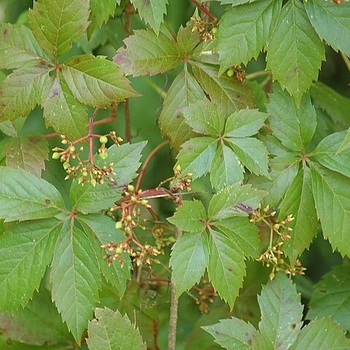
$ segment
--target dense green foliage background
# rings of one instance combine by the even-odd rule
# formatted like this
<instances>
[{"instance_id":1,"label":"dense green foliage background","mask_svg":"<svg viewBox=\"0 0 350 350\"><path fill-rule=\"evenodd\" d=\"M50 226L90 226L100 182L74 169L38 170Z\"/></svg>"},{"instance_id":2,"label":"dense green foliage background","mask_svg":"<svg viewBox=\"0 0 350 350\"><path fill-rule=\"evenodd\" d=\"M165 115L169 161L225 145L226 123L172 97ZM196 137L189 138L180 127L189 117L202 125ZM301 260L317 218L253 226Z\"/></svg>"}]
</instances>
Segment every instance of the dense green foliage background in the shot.
<instances>
[{"instance_id":1,"label":"dense green foliage background","mask_svg":"<svg viewBox=\"0 0 350 350\"><path fill-rule=\"evenodd\" d=\"M350 87L350 2L313 0L304 1L246 0L197 1L175 0L126 1L122 0L58 0L0 1L0 247L0 349L175 349L175 341L167 340L177 323L176 349L348 349L349 316L350 194Z\"/></svg>"}]
</instances>

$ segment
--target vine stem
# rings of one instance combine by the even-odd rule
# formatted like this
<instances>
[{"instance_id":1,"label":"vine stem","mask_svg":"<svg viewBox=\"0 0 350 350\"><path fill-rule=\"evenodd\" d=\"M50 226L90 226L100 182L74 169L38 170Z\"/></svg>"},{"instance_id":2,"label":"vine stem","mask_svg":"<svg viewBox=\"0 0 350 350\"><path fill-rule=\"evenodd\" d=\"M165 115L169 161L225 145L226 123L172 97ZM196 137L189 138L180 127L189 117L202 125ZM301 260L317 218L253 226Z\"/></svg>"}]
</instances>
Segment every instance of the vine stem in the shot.
<instances>
[{"instance_id":1,"label":"vine stem","mask_svg":"<svg viewBox=\"0 0 350 350\"><path fill-rule=\"evenodd\" d=\"M176 287L174 282L171 278L170 286L171 290L171 301L170 308L169 325L168 334L169 332L168 343L168 350L175 350L176 346L177 321L178 319L178 299L176 293ZM177 229L175 235L176 239L180 238L182 234L182 230L178 229Z\"/></svg>"},{"instance_id":2,"label":"vine stem","mask_svg":"<svg viewBox=\"0 0 350 350\"><path fill-rule=\"evenodd\" d=\"M341 51L341 55L348 70L350 71L350 61L348 56L346 55Z\"/></svg>"},{"instance_id":3,"label":"vine stem","mask_svg":"<svg viewBox=\"0 0 350 350\"><path fill-rule=\"evenodd\" d=\"M213 24L217 23L218 19L204 6L196 0L191 0L194 4L197 7L206 15L213 20Z\"/></svg>"},{"instance_id":4,"label":"vine stem","mask_svg":"<svg viewBox=\"0 0 350 350\"><path fill-rule=\"evenodd\" d=\"M139 174L135 188L135 193L136 193L140 190L140 186L144 175L147 167L150 162L156 153L163 147L169 143L169 142L170 141L166 140L153 149L151 153L148 156L143 164Z\"/></svg>"}]
</instances>

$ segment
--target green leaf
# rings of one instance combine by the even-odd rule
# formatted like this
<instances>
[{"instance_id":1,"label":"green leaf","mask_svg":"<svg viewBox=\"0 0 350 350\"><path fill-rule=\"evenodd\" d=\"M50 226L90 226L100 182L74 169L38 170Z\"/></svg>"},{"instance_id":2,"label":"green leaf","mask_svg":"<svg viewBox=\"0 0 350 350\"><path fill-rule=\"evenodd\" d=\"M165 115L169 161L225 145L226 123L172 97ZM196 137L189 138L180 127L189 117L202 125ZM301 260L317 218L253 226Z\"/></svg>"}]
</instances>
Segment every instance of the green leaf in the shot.
<instances>
[{"instance_id":1,"label":"green leaf","mask_svg":"<svg viewBox=\"0 0 350 350\"><path fill-rule=\"evenodd\" d=\"M97 308L95 310L95 318L89 322L87 343L90 350L115 350L119 349L128 350L146 350L146 345L143 341L139 332L131 323L129 319L126 315L122 316L119 311L115 312L107 308L103 309Z\"/></svg>"},{"instance_id":2,"label":"green leaf","mask_svg":"<svg viewBox=\"0 0 350 350\"><path fill-rule=\"evenodd\" d=\"M69 228L67 224L58 243L53 260L50 278L52 285L52 298L62 316L62 320L67 323L68 328L72 333L77 343L81 342L81 336L93 314L93 309L98 300L98 291L100 283L100 276L95 255L90 243L85 233L74 226Z\"/></svg>"},{"instance_id":3,"label":"green leaf","mask_svg":"<svg viewBox=\"0 0 350 350\"><path fill-rule=\"evenodd\" d=\"M258 175L263 175L269 178L268 169L268 152L264 144L259 139L253 138L248 137L246 138L230 138L228 143L233 150L240 161L249 171L254 173Z\"/></svg>"},{"instance_id":4,"label":"green leaf","mask_svg":"<svg viewBox=\"0 0 350 350\"><path fill-rule=\"evenodd\" d=\"M312 153L313 157L320 163L324 166L329 169L340 173L350 178L350 154L349 150L339 153L338 151L344 140L346 136L346 132L344 131L342 132L334 133L326 137L318 144L316 148Z\"/></svg>"},{"instance_id":5,"label":"green leaf","mask_svg":"<svg viewBox=\"0 0 350 350\"><path fill-rule=\"evenodd\" d=\"M4 80L0 90L0 120L6 120L8 119L13 120L19 117L26 117L34 108L40 102L43 85L48 76L48 71L46 67L40 66L34 67L25 67L17 69Z\"/></svg>"},{"instance_id":6,"label":"green leaf","mask_svg":"<svg viewBox=\"0 0 350 350\"><path fill-rule=\"evenodd\" d=\"M263 127L264 123L268 116L268 114L260 112L255 109L244 109L234 113L228 117L226 122L224 131L225 137L242 137L251 136L257 134L259 130Z\"/></svg>"},{"instance_id":7,"label":"green leaf","mask_svg":"<svg viewBox=\"0 0 350 350\"><path fill-rule=\"evenodd\" d=\"M4 233L0 235L0 253L1 257L0 266L0 287L2 291L0 294L0 310L8 310L13 311L21 307L25 306L32 297L34 290L38 290L42 278L48 265L50 264L58 236L61 229L61 223L54 219L46 219L19 223Z\"/></svg>"},{"instance_id":8,"label":"green leaf","mask_svg":"<svg viewBox=\"0 0 350 350\"><path fill-rule=\"evenodd\" d=\"M285 88L293 97L298 107L300 105L303 95L311 85L313 80L317 80L318 71L324 58L324 46L309 21L303 5L300 1L292 0L287 3L282 9L279 19L267 49L267 68L271 69L274 79L279 81L283 89Z\"/></svg>"},{"instance_id":9,"label":"green leaf","mask_svg":"<svg viewBox=\"0 0 350 350\"><path fill-rule=\"evenodd\" d=\"M213 196L209 204L208 209L208 216L212 222L213 221L220 220L235 216L246 216L254 210L258 205L260 201L264 196L265 192L256 190L250 187L252 185L247 185L233 184L222 189Z\"/></svg>"},{"instance_id":10,"label":"green leaf","mask_svg":"<svg viewBox=\"0 0 350 350\"><path fill-rule=\"evenodd\" d=\"M187 124L193 129L193 131L199 134L218 136L222 133L224 126L224 118L218 112L217 106L212 103L207 99L203 99L195 102L183 109L183 115L185 119Z\"/></svg>"},{"instance_id":11,"label":"green leaf","mask_svg":"<svg viewBox=\"0 0 350 350\"><path fill-rule=\"evenodd\" d=\"M345 331L350 331L350 321L348 316L350 311L349 287L350 285L350 266L345 264L345 265L336 266L329 272L323 276L322 280L318 282L315 286L312 297L309 304L309 310L307 314L307 319L312 320L316 318L331 317L332 321L338 324Z\"/></svg>"},{"instance_id":12,"label":"green leaf","mask_svg":"<svg viewBox=\"0 0 350 350\"><path fill-rule=\"evenodd\" d=\"M200 44L201 40L200 34L196 30L192 29L194 28L194 23L195 22L192 21L188 22L185 28L181 26L180 27L177 34L177 42L179 53L181 57L191 56L192 53L195 48Z\"/></svg>"},{"instance_id":13,"label":"green leaf","mask_svg":"<svg viewBox=\"0 0 350 350\"><path fill-rule=\"evenodd\" d=\"M257 299L261 309L261 320L259 324L260 333L266 337L272 349L287 349L294 343L297 336L302 325L301 321L302 317L303 308L300 302L300 297L297 293L295 285L282 273L279 273L267 286L263 287L261 294ZM309 346L303 349L311 349Z\"/></svg>"},{"instance_id":14,"label":"green leaf","mask_svg":"<svg viewBox=\"0 0 350 350\"><path fill-rule=\"evenodd\" d=\"M26 117L19 117L14 120L10 121L11 120L6 120L2 122L0 122L0 130L6 135L12 137L17 137L22 129L26 119Z\"/></svg>"},{"instance_id":15,"label":"green leaf","mask_svg":"<svg viewBox=\"0 0 350 350\"><path fill-rule=\"evenodd\" d=\"M13 168L21 168L31 173L40 179L41 171L46 167L44 162L47 158L48 150L48 145L47 140L40 134L36 133L32 133L26 135L22 137L18 137L9 139L6 149L6 166Z\"/></svg>"},{"instance_id":16,"label":"green leaf","mask_svg":"<svg viewBox=\"0 0 350 350\"><path fill-rule=\"evenodd\" d=\"M214 188L219 189L235 183L243 181L243 174L244 170L239 160L234 152L227 146L220 143L213 158L209 171L210 175L210 182Z\"/></svg>"},{"instance_id":17,"label":"green leaf","mask_svg":"<svg viewBox=\"0 0 350 350\"><path fill-rule=\"evenodd\" d=\"M233 350L252 350L251 344L253 337L256 332L255 328L249 323L247 323L240 319L235 318L221 320L218 324L209 326L201 327L206 331L212 335L215 339L215 342L222 346L223 348Z\"/></svg>"},{"instance_id":18,"label":"green leaf","mask_svg":"<svg viewBox=\"0 0 350 350\"><path fill-rule=\"evenodd\" d=\"M66 327L51 300L51 295L47 289L41 288L39 293L35 293L33 299L29 301L29 302L24 309L20 309L13 313L8 312L0 314L0 327L7 337L11 339L11 343L14 341L41 346L46 350L46 345L55 344L69 340L70 336Z\"/></svg>"},{"instance_id":19,"label":"green leaf","mask_svg":"<svg viewBox=\"0 0 350 350\"><path fill-rule=\"evenodd\" d=\"M44 54L40 46L39 46L30 29L25 26L21 25L20 26L7 23L3 23L0 28L0 69L13 69L26 66L38 65L41 61Z\"/></svg>"},{"instance_id":20,"label":"green leaf","mask_svg":"<svg viewBox=\"0 0 350 350\"><path fill-rule=\"evenodd\" d=\"M258 1L251 4L247 4L230 8L225 13L220 19L217 37L218 39L217 48L220 58L220 69L219 74L221 74L229 68L242 64L247 64L252 57L257 58L261 50L272 34L277 19L278 19L281 7L281 1L268 0L266 1Z\"/></svg>"},{"instance_id":21,"label":"green leaf","mask_svg":"<svg viewBox=\"0 0 350 350\"><path fill-rule=\"evenodd\" d=\"M329 87L321 82L314 82L311 87L310 92L311 97L315 100L317 100L317 102L331 117L335 122L339 122L343 123L347 125L350 123L350 117L348 112L350 109L350 99L345 97L333 89Z\"/></svg>"},{"instance_id":22,"label":"green leaf","mask_svg":"<svg viewBox=\"0 0 350 350\"><path fill-rule=\"evenodd\" d=\"M89 21L90 23L88 29L88 33L89 39L96 28L101 28L102 24L107 22L110 16L113 16L116 8L116 0L106 0L102 1L98 0L90 0L90 12Z\"/></svg>"},{"instance_id":23,"label":"green leaf","mask_svg":"<svg viewBox=\"0 0 350 350\"><path fill-rule=\"evenodd\" d=\"M211 223L212 225L216 227L221 231L231 240L235 242L238 247L242 250L245 255L256 259L259 255L261 250L261 245L258 234L258 228L254 224L250 223L247 218L237 217L231 217L225 219L216 221Z\"/></svg>"},{"instance_id":24,"label":"green leaf","mask_svg":"<svg viewBox=\"0 0 350 350\"><path fill-rule=\"evenodd\" d=\"M127 98L139 95L130 87L130 83L115 64L101 57L96 57L87 54L85 55L75 56L66 61L62 68L62 74L69 88L76 99L82 103L95 107L102 108L121 101Z\"/></svg>"},{"instance_id":25,"label":"green leaf","mask_svg":"<svg viewBox=\"0 0 350 350\"><path fill-rule=\"evenodd\" d=\"M175 42L162 32L157 36L153 31L147 30L136 30L133 35L124 40L126 48L120 48L114 58L115 62L120 65L123 71L134 76L145 75L153 75L165 72L177 66L180 62L179 52Z\"/></svg>"},{"instance_id":26,"label":"green leaf","mask_svg":"<svg viewBox=\"0 0 350 350\"><path fill-rule=\"evenodd\" d=\"M183 69L176 77L170 87L166 95L161 113L159 117L159 121L161 132L169 138L171 143L175 148L179 149L181 145L193 135L191 128L186 123L182 114L182 108L190 105L190 104L202 99L205 96L203 91L197 82L187 69Z\"/></svg>"},{"instance_id":27,"label":"green leaf","mask_svg":"<svg viewBox=\"0 0 350 350\"><path fill-rule=\"evenodd\" d=\"M350 340L344 335L344 331L337 325L327 318L313 320L312 322L302 329L296 341L288 350L303 350L307 349L330 350L345 350L349 349L350 345Z\"/></svg>"},{"instance_id":28,"label":"green leaf","mask_svg":"<svg viewBox=\"0 0 350 350\"><path fill-rule=\"evenodd\" d=\"M207 234L203 230L199 232L186 233L179 237L173 247L170 261L170 265L172 268L172 280L175 284L177 298L185 291L188 290L197 283L199 282L205 271L208 261L208 249Z\"/></svg>"},{"instance_id":29,"label":"green leaf","mask_svg":"<svg viewBox=\"0 0 350 350\"><path fill-rule=\"evenodd\" d=\"M308 94L304 94L300 103L300 107L297 107L292 98L287 92L282 90L277 84L274 84L274 90L270 97L270 101L267 106L267 110L270 114L270 126L275 136L281 141L283 145L291 150L299 152L304 149L311 140L315 132L317 124L316 113Z\"/></svg>"},{"instance_id":30,"label":"green leaf","mask_svg":"<svg viewBox=\"0 0 350 350\"><path fill-rule=\"evenodd\" d=\"M328 2L317 0L311 0L305 3L305 7L310 21L320 38L325 41L336 51L343 51L346 55L350 55L350 3L335 4L332 2Z\"/></svg>"},{"instance_id":31,"label":"green leaf","mask_svg":"<svg viewBox=\"0 0 350 350\"><path fill-rule=\"evenodd\" d=\"M57 133L65 135L69 140L75 140L86 134L87 130L87 111L85 106L84 106L73 96L71 91L68 87L61 74L57 75L59 76L49 78L46 85L43 90L42 103L42 107L45 109L43 115L45 119L46 126L52 126Z\"/></svg>"},{"instance_id":32,"label":"green leaf","mask_svg":"<svg viewBox=\"0 0 350 350\"><path fill-rule=\"evenodd\" d=\"M317 210L317 214L321 222L324 237L329 239L333 249L337 249L343 255L350 255L350 250L348 242L348 227L350 227L350 209L349 178L321 167L316 169L315 165L312 169L312 188Z\"/></svg>"},{"instance_id":33,"label":"green leaf","mask_svg":"<svg viewBox=\"0 0 350 350\"><path fill-rule=\"evenodd\" d=\"M89 14L89 1L73 0L39 0L34 2L33 9L29 9L29 21L35 37L42 48L48 53L55 57L60 56L69 51L73 43L81 38L89 24L88 20Z\"/></svg>"},{"instance_id":34,"label":"green leaf","mask_svg":"<svg viewBox=\"0 0 350 350\"><path fill-rule=\"evenodd\" d=\"M206 214L205 209L201 201L195 200L193 201L184 201L182 205L178 207L175 213L172 217L168 218L167 220L178 228L185 231L194 232L200 232L205 230L205 224Z\"/></svg>"},{"instance_id":35,"label":"green leaf","mask_svg":"<svg viewBox=\"0 0 350 350\"><path fill-rule=\"evenodd\" d=\"M137 9L140 16L146 23L148 23L158 36L163 18L167 11L165 6L168 4L168 0L151 0L147 1L141 0L132 0L133 5Z\"/></svg>"},{"instance_id":36,"label":"green leaf","mask_svg":"<svg viewBox=\"0 0 350 350\"><path fill-rule=\"evenodd\" d=\"M270 170L269 175L270 179L263 177L259 176L250 177L250 182L255 188L267 191L267 194L264 198L262 202L263 206L268 204L271 208L276 208L283 197L287 189L290 185L298 172L300 159L295 156L288 157L278 157L270 159L269 164Z\"/></svg>"},{"instance_id":37,"label":"green leaf","mask_svg":"<svg viewBox=\"0 0 350 350\"><path fill-rule=\"evenodd\" d=\"M218 0L222 3L220 4L230 4L234 6L248 3L252 3L256 1L257 0Z\"/></svg>"},{"instance_id":38,"label":"green leaf","mask_svg":"<svg viewBox=\"0 0 350 350\"><path fill-rule=\"evenodd\" d=\"M293 231L287 233L291 236L291 239L284 242L284 250L286 255L290 258L292 265L295 261L304 250L308 248L317 232L318 223L314 199L312 194L310 169L305 167L299 171L299 172L289 187L280 206L279 220L284 220L287 216L292 214L295 220L286 226L293 228Z\"/></svg>"},{"instance_id":39,"label":"green leaf","mask_svg":"<svg viewBox=\"0 0 350 350\"><path fill-rule=\"evenodd\" d=\"M190 139L183 144L179 153L177 157L177 163L181 166L183 173L192 173L193 179L198 178L202 176L208 172L216 150L216 140L210 137L198 137Z\"/></svg>"},{"instance_id":40,"label":"green leaf","mask_svg":"<svg viewBox=\"0 0 350 350\"><path fill-rule=\"evenodd\" d=\"M244 253L236 246L237 245L224 235L216 231L211 229L209 239L209 253L208 276L215 290L219 293L220 297L226 301L232 310L236 298L242 285L243 279L245 275Z\"/></svg>"},{"instance_id":41,"label":"green leaf","mask_svg":"<svg viewBox=\"0 0 350 350\"><path fill-rule=\"evenodd\" d=\"M0 218L4 218L7 221L19 221L39 219L51 218L65 210L65 208L62 196L54 186L42 179L38 179L35 175L30 174L22 169L15 169L7 167L0 167L0 177L2 180L0 184Z\"/></svg>"},{"instance_id":42,"label":"green leaf","mask_svg":"<svg viewBox=\"0 0 350 350\"><path fill-rule=\"evenodd\" d=\"M223 115L229 115L236 111L247 107L252 108L254 107L254 103L250 88L232 77L224 76L226 75L219 76L218 66L191 61L194 75L204 90L209 96L211 101L220 108Z\"/></svg>"},{"instance_id":43,"label":"green leaf","mask_svg":"<svg viewBox=\"0 0 350 350\"><path fill-rule=\"evenodd\" d=\"M125 236L123 232L115 228L115 223L105 215L98 213L100 214L91 214L87 216L78 216L78 220L82 225L89 238L91 246L93 247L100 269L107 281L111 283L117 290L120 297L123 297L127 284L127 282L130 278L130 272L132 268L129 255L123 254L124 265L123 268L117 259L110 267L107 261L104 257L107 252L100 246L112 242L116 243L124 240Z\"/></svg>"}]
</instances>

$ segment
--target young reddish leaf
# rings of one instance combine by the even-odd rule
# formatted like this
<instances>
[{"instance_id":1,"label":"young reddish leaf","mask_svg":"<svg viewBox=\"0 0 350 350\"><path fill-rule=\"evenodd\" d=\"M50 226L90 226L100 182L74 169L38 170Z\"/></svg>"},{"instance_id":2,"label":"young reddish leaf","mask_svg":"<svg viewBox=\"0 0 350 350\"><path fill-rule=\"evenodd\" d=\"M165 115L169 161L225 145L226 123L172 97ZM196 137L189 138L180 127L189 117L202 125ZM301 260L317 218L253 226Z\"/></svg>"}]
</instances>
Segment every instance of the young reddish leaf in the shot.
<instances>
[{"instance_id":1,"label":"young reddish leaf","mask_svg":"<svg viewBox=\"0 0 350 350\"><path fill-rule=\"evenodd\" d=\"M8 141L6 149L6 166L13 168L21 168L31 173L39 178L41 177L41 171L46 167L44 162L47 158L48 154L48 144L46 139L40 134L35 133L31 133L24 136L23 137L11 138Z\"/></svg>"},{"instance_id":2,"label":"young reddish leaf","mask_svg":"<svg viewBox=\"0 0 350 350\"><path fill-rule=\"evenodd\" d=\"M29 173L22 169L15 169L8 167L0 167L0 178L2 179L0 189L0 217L8 221L18 221L51 218L65 210L64 200L58 190L51 184L42 179L38 179L36 176Z\"/></svg>"},{"instance_id":3,"label":"young reddish leaf","mask_svg":"<svg viewBox=\"0 0 350 350\"><path fill-rule=\"evenodd\" d=\"M132 268L129 255L125 253L122 254L122 258L124 262L123 267L118 259L109 267L108 262L105 257L106 251L100 247L111 242L117 242L122 241L126 238L123 232L115 228L115 222L113 221L105 215L99 213L97 214L91 214L88 216L81 215L77 217L88 237L91 245L94 249L99 267L106 280L116 288L120 298L124 295L128 280L130 280L131 276L130 272Z\"/></svg>"},{"instance_id":4,"label":"young reddish leaf","mask_svg":"<svg viewBox=\"0 0 350 350\"><path fill-rule=\"evenodd\" d=\"M315 132L317 124L315 109L311 101L309 94L304 94L300 102L299 108L294 102L293 99L287 92L282 90L277 84L274 84L274 90L270 97L270 101L266 108L270 114L270 125L274 134L282 143L286 147L291 150L299 152L305 148L311 140Z\"/></svg>"},{"instance_id":5,"label":"young reddish leaf","mask_svg":"<svg viewBox=\"0 0 350 350\"><path fill-rule=\"evenodd\" d=\"M192 201L186 201L179 207L177 209L175 213L172 217L168 218L167 220L178 228L185 231L192 232L202 232L205 228L206 213L203 203L197 200Z\"/></svg>"},{"instance_id":6,"label":"young reddish leaf","mask_svg":"<svg viewBox=\"0 0 350 350\"><path fill-rule=\"evenodd\" d=\"M32 296L35 290L38 290L42 278L48 265L50 264L54 251L58 235L61 229L61 224L58 220L49 218L49 219L30 221L19 223L0 235L0 253L1 257L0 264L0 287L2 291L0 294L0 310L4 311L7 310L14 311L20 307L24 307Z\"/></svg>"},{"instance_id":7,"label":"young reddish leaf","mask_svg":"<svg viewBox=\"0 0 350 350\"><path fill-rule=\"evenodd\" d=\"M209 241L209 253L208 276L214 288L218 293L229 305L232 310L236 298L242 285L246 270L244 259L244 255L240 248L231 240L221 233L214 230L210 230Z\"/></svg>"},{"instance_id":8,"label":"young reddish leaf","mask_svg":"<svg viewBox=\"0 0 350 350\"><path fill-rule=\"evenodd\" d=\"M173 247L170 261L170 265L172 268L172 279L175 283L177 298L185 291L188 290L197 283L199 282L205 271L208 261L208 245L206 232L201 231L201 232L184 233L176 242Z\"/></svg>"},{"instance_id":9,"label":"young reddish leaf","mask_svg":"<svg viewBox=\"0 0 350 350\"><path fill-rule=\"evenodd\" d=\"M349 178L337 173L322 167L317 167L315 163L311 169L312 177L312 190L315 201L318 218L320 219L324 237L330 241L333 249L337 249L343 256L350 255L350 250L347 227L350 227L350 192L349 194L350 183Z\"/></svg>"},{"instance_id":10,"label":"young reddish leaf","mask_svg":"<svg viewBox=\"0 0 350 350\"><path fill-rule=\"evenodd\" d=\"M17 69L11 74L6 77L0 90L0 120L6 120L8 119L13 120L19 117L26 117L40 101L43 87L45 81L48 77L48 71L46 67L40 66L34 67L26 67Z\"/></svg>"},{"instance_id":11,"label":"young reddish leaf","mask_svg":"<svg viewBox=\"0 0 350 350\"><path fill-rule=\"evenodd\" d=\"M283 89L286 88L288 92L292 95L296 103L297 107L299 107L303 95L311 85L313 80L317 80L318 72L321 66L321 62L325 59L324 52L324 46L310 23L304 8L304 4L298 1L289 1L282 9L273 35L267 48L267 68L271 69L274 79L279 81Z\"/></svg>"},{"instance_id":12,"label":"young reddish leaf","mask_svg":"<svg viewBox=\"0 0 350 350\"><path fill-rule=\"evenodd\" d=\"M146 23L150 24L151 27L155 32L158 36L163 17L166 13L166 5L168 4L168 0L146 0L148 1L140 0L132 0L133 5L138 11L140 16Z\"/></svg>"},{"instance_id":13,"label":"young reddish leaf","mask_svg":"<svg viewBox=\"0 0 350 350\"><path fill-rule=\"evenodd\" d=\"M190 105L190 104L202 99L205 96L203 91L197 82L187 69L183 69L176 77L170 87L166 95L161 113L159 117L159 122L162 134L167 136L170 140L171 144L176 148L179 149L181 145L193 135L191 129L184 120L182 113L182 108Z\"/></svg>"},{"instance_id":14,"label":"young reddish leaf","mask_svg":"<svg viewBox=\"0 0 350 350\"><path fill-rule=\"evenodd\" d=\"M76 140L86 134L87 128L87 112L86 107L82 105L79 101L75 99L63 78L61 74L57 76L49 78L43 90L42 103L44 110L43 116L44 115L46 126L52 126L57 133L62 134L72 140Z\"/></svg>"},{"instance_id":15,"label":"young reddish leaf","mask_svg":"<svg viewBox=\"0 0 350 350\"><path fill-rule=\"evenodd\" d=\"M89 1L85 0L39 0L34 2L33 9L30 9L28 15L30 24L34 34L41 47L48 53L55 57L60 56L68 52L71 47L73 42L78 40L84 35L85 31L89 24L88 20L89 14Z\"/></svg>"},{"instance_id":16,"label":"young reddish leaf","mask_svg":"<svg viewBox=\"0 0 350 350\"><path fill-rule=\"evenodd\" d=\"M229 77L224 75L219 76L219 72L216 66L195 61L191 61L193 68L194 75L202 87L205 92L209 95L212 102L219 107L223 115L229 115L236 111L247 107L252 108L254 107L254 103L250 88L237 80L233 77Z\"/></svg>"},{"instance_id":17,"label":"young reddish leaf","mask_svg":"<svg viewBox=\"0 0 350 350\"><path fill-rule=\"evenodd\" d=\"M97 308L95 310L95 317L88 325L88 334L87 343L90 350L109 350L113 349L134 350L146 350L146 345L143 341L140 333L130 321L126 314L123 317L119 311L115 312L107 308L103 309Z\"/></svg>"},{"instance_id":18,"label":"young reddish leaf","mask_svg":"<svg viewBox=\"0 0 350 350\"><path fill-rule=\"evenodd\" d=\"M281 7L281 1L269 0L267 1L259 1L241 6L234 6L228 9L221 18L219 23L217 48L220 58L220 69L219 74L224 73L229 67L240 65L241 63L246 64L252 57L257 58L261 50L270 37L272 33L279 15Z\"/></svg>"},{"instance_id":19,"label":"young reddish leaf","mask_svg":"<svg viewBox=\"0 0 350 350\"><path fill-rule=\"evenodd\" d=\"M81 340L81 336L93 314L93 309L98 300L98 290L100 286L100 274L95 255L87 236L75 226L71 227L66 225L57 245L52 264L50 278L52 285L52 298L62 316L63 321L67 323L68 328L72 333L76 342L80 344Z\"/></svg>"},{"instance_id":20,"label":"young reddish leaf","mask_svg":"<svg viewBox=\"0 0 350 350\"><path fill-rule=\"evenodd\" d=\"M33 299L29 301L24 309L20 309L13 313L8 312L0 314L0 327L5 335L11 339L11 348L14 341L18 341L24 344L40 346L46 348L47 345L55 344L69 341L71 337L57 310L52 301L50 292L45 288L40 288L39 292L34 294ZM23 350L27 350L27 347L23 347Z\"/></svg>"},{"instance_id":21,"label":"young reddish leaf","mask_svg":"<svg viewBox=\"0 0 350 350\"><path fill-rule=\"evenodd\" d=\"M298 174L293 181L286 192L283 200L280 206L280 210L278 218L280 220L284 220L287 216L292 214L294 219L288 226L294 229L288 233L291 237L291 239L284 242L284 250L286 254L290 259L292 265L295 261L304 250L308 248L317 232L318 223L314 200L311 187L311 175L309 167L304 167Z\"/></svg>"},{"instance_id":22,"label":"young reddish leaf","mask_svg":"<svg viewBox=\"0 0 350 350\"><path fill-rule=\"evenodd\" d=\"M3 23L0 28L0 69L13 69L21 67L38 65L44 57L44 53L34 37L30 29L22 25L21 26Z\"/></svg>"},{"instance_id":23,"label":"young reddish leaf","mask_svg":"<svg viewBox=\"0 0 350 350\"><path fill-rule=\"evenodd\" d=\"M213 188L220 189L229 185L239 182L243 181L243 175L244 169L241 164L235 153L229 147L224 144L219 143L211 164L209 172L210 176L210 181L213 187Z\"/></svg>"},{"instance_id":24,"label":"young reddish leaf","mask_svg":"<svg viewBox=\"0 0 350 350\"><path fill-rule=\"evenodd\" d=\"M124 40L126 48L120 48L113 60L128 74L132 74L133 76L146 75L153 75L165 72L177 66L180 61L180 57L178 48L175 42L162 32L157 36L153 31L147 30L136 30L133 35Z\"/></svg>"},{"instance_id":25,"label":"young reddish leaf","mask_svg":"<svg viewBox=\"0 0 350 350\"><path fill-rule=\"evenodd\" d=\"M308 325L301 330L296 341L288 350L303 350L307 349L330 350L345 350L350 348L350 341L345 335L343 330L337 324L333 322L328 318L324 318L311 321Z\"/></svg>"},{"instance_id":26,"label":"young reddish leaf","mask_svg":"<svg viewBox=\"0 0 350 350\"><path fill-rule=\"evenodd\" d=\"M90 39L94 30L101 27L103 23L107 22L110 16L113 16L116 8L116 0L106 0L102 1L98 0L90 0L90 12L89 21L90 23L87 32Z\"/></svg>"},{"instance_id":27,"label":"young reddish leaf","mask_svg":"<svg viewBox=\"0 0 350 350\"><path fill-rule=\"evenodd\" d=\"M296 287L283 273L279 273L270 283L263 288L261 294L258 298L258 302L261 310L261 320L259 324L259 329L261 334L268 339L271 349L279 348L287 349L294 343L302 324L301 320L303 308L300 302L300 295L297 294Z\"/></svg>"},{"instance_id":28,"label":"young reddish leaf","mask_svg":"<svg viewBox=\"0 0 350 350\"><path fill-rule=\"evenodd\" d=\"M310 21L320 38L324 40L336 51L343 51L346 55L350 55L350 3L345 2L341 4L335 4L331 1L329 2L317 0L310 0L304 4Z\"/></svg>"},{"instance_id":29,"label":"young reddish leaf","mask_svg":"<svg viewBox=\"0 0 350 350\"><path fill-rule=\"evenodd\" d=\"M81 55L75 56L65 62L62 68L62 74L69 88L76 99L82 103L95 107L103 108L130 97L139 95L130 87L130 83L117 66L111 62L103 58L90 55Z\"/></svg>"},{"instance_id":30,"label":"young reddish leaf","mask_svg":"<svg viewBox=\"0 0 350 350\"><path fill-rule=\"evenodd\" d=\"M217 141L213 138L209 137L196 137L185 142L182 146L177 158L178 159L177 164L181 166L183 173L192 173L193 178L197 178L202 176L208 172L216 150L216 145Z\"/></svg>"}]
</instances>

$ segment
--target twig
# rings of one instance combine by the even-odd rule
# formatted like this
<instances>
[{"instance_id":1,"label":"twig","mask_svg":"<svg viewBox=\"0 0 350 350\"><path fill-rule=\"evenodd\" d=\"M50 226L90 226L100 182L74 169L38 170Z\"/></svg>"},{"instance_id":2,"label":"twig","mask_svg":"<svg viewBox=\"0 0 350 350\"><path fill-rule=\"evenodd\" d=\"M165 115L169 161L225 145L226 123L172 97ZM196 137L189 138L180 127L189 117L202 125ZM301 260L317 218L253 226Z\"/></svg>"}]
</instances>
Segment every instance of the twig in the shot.
<instances>
[{"instance_id":1,"label":"twig","mask_svg":"<svg viewBox=\"0 0 350 350\"><path fill-rule=\"evenodd\" d=\"M196 0L191 0L195 5L197 7L210 18L212 19L213 23L213 24L217 23L218 19L209 11L208 10L208 9Z\"/></svg>"},{"instance_id":2,"label":"twig","mask_svg":"<svg viewBox=\"0 0 350 350\"><path fill-rule=\"evenodd\" d=\"M346 55L341 51L341 55L348 70L350 71L350 61L348 56Z\"/></svg>"}]
</instances>

